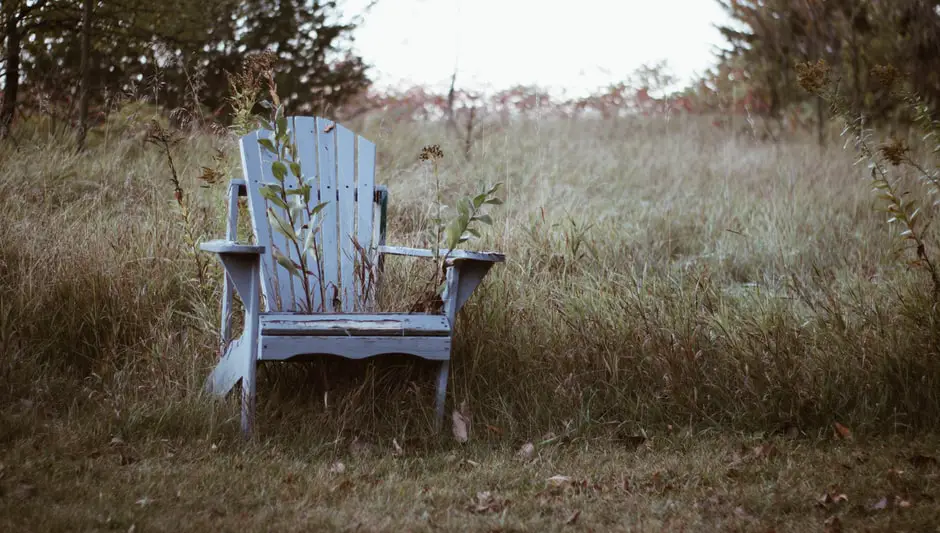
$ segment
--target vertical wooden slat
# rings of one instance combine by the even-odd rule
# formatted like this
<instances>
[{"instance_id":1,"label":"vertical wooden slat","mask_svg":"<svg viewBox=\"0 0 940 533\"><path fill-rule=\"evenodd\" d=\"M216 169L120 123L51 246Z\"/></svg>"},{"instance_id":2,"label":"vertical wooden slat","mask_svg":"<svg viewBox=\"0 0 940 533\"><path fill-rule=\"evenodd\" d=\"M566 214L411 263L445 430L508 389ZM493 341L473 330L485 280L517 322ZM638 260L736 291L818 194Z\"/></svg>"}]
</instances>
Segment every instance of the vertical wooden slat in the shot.
<instances>
[{"instance_id":1,"label":"vertical wooden slat","mask_svg":"<svg viewBox=\"0 0 940 533\"><path fill-rule=\"evenodd\" d=\"M337 309L333 304L334 295L342 297L338 291L339 283L338 273L339 265L339 255L337 237L337 212L335 128L335 123L327 119L316 117L316 132L318 139L318 152L319 188L321 201L330 202L320 213L322 217L321 232L322 238L323 284L326 296L323 307L326 312L332 312Z\"/></svg>"},{"instance_id":2,"label":"vertical wooden slat","mask_svg":"<svg viewBox=\"0 0 940 533\"><path fill-rule=\"evenodd\" d=\"M266 214L266 202L260 193L259 188L262 182L262 168L258 140L258 131L243 136L240 141L242 164L246 186L251 223L256 243L265 247L266 251L261 257L261 287L265 302L265 310L271 310L277 309L278 291L279 287L271 247L271 231Z\"/></svg>"},{"instance_id":3,"label":"vertical wooden slat","mask_svg":"<svg viewBox=\"0 0 940 533\"><path fill-rule=\"evenodd\" d=\"M310 208L318 204L319 186L317 159L317 145L316 122L313 117L294 117L294 137L298 150L298 159L301 165L304 180L311 186ZM309 279L309 284L314 312L321 312L322 306L320 287L321 281L315 253L309 253L307 258L308 264L308 271L312 274ZM322 238L318 235L316 239L316 246L322 249Z\"/></svg>"},{"instance_id":4,"label":"vertical wooden slat","mask_svg":"<svg viewBox=\"0 0 940 533\"><path fill-rule=\"evenodd\" d=\"M276 294L273 309L284 311L290 311L299 310L294 306L299 293L294 286L295 278L274 260L275 249L289 257L297 257L290 252L295 243L270 227L271 248L269 252L272 266L275 272L274 277L277 281ZM258 143L261 177L261 184L278 184L272 173L272 163L278 158ZM288 218L286 211L277 206L265 201L266 209L274 212L286 222ZM259 130L259 139L265 138L273 140L274 133L267 130ZM270 225L266 212L260 215L264 217L266 224ZM285 187L289 184L289 178L285 178Z\"/></svg>"},{"instance_id":5,"label":"vertical wooden slat","mask_svg":"<svg viewBox=\"0 0 940 533\"><path fill-rule=\"evenodd\" d=\"M355 235L356 205L355 194L355 135L349 130L341 125L336 124L336 145L339 224L339 274L343 312L352 312L357 308L353 286L354 282L354 266L356 254L353 242Z\"/></svg>"},{"instance_id":6,"label":"vertical wooden slat","mask_svg":"<svg viewBox=\"0 0 940 533\"><path fill-rule=\"evenodd\" d=\"M377 244L373 239L374 221L373 200L375 189L375 160L376 150L374 144L361 136L357 136L357 192L358 198L356 216L356 236L359 243L364 249L373 267L362 273L360 286L356 287L355 299L363 304L363 311L372 311L374 284L375 255L373 251Z\"/></svg>"},{"instance_id":7,"label":"vertical wooden slat","mask_svg":"<svg viewBox=\"0 0 940 533\"><path fill-rule=\"evenodd\" d=\"M223 351L231 337L231 325L232 321L231 310L233 303L233 297L235 289L234 285L227 271L225 271L222 298L221 321L221 343ZM238 202L238 186L233 183L229 183L227 202L228 216L226 227L226 240L234 242L237 238Z\"/></svg>"},{"instance_id":8,"label":"vertical wooden slat","mask_svg":"<svg viewBox=\"0 0 940 533\"><path fill-rule=\"evenodd\" d=\"M305 311L309 310L306 292L301 276L291 276L287 271L281 271L281 284L285 286L283 293L290 294L291 306L285 306L284 310L299 311ZM304 243L301 239L297 245L291 241L287 240L289 248L287 254L296 264L300 264L300 260ZM288 164L288 172L285 178L285 187L289 190L297 190L300 186L300 177L293 173ZM292 141L296 140L295 131L296 133L295 121L293 117L288 117L288 131L289 137ZM306 223L306 213L301 213L298 220L293 220L295 231L300 235L300 227ZM283 217L287 218L285 212Z\"/></svg>"}]
</instances>

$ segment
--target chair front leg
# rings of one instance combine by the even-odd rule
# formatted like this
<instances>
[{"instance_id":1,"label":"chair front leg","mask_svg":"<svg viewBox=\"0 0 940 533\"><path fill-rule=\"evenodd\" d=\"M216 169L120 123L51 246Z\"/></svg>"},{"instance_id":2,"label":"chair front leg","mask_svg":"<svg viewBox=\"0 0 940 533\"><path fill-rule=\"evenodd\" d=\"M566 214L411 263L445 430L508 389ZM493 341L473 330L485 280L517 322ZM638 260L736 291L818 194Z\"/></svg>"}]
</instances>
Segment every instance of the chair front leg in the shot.
<instances>
[{"instance_id":1,"label":"chair front leg","mask_svg":"<svg viewBox=\"0 0 940 533\"><path fill-rule=\"evenodd\" d=\"M242 381L242 396L241 427L246 438L250 437L254 426L256 394L256 382L257 364L260 341L259 329L260 315L260 296L259 292L260 274L260 261L253 261L251 267L249 292L252 296L244 303L245 309L245 327L244 336L247 343L247 354Z\"/></svg>"},{"instance_id":2,"label":"chair front leg","mask_svg":"<svg viewBox=\"0 0 940 533\"><path fill-rule=\"evenodd\" d=\"M220 336L221 338L221 349L220 353L224 353L225 347L231 340L232 313L233 299L235 288L233 281L227 270L224 273L222 301ZM235 241L237 236L238 206L238 193L239 189L237 183L230 183L228 191L227 204L228 214L226 228L226 239L230 241Z\"/></svg>"},{"instance_id":3,"label":"chair front leg","mask_svg":"<svg viewBox=\"0 0 940 533\"><path fill-rule=\"evenodd\" d=\"M442 297L444 304L444 313L451 325L452 337L455 324L458 302L460 273L458 269L448 266L446 273L446 285ZM435 413L435 430L440 431L442 427L444 418L447 387L449 375L449 359L442 362L439 370L436 390Z\"/></svg>"}]
</instances>

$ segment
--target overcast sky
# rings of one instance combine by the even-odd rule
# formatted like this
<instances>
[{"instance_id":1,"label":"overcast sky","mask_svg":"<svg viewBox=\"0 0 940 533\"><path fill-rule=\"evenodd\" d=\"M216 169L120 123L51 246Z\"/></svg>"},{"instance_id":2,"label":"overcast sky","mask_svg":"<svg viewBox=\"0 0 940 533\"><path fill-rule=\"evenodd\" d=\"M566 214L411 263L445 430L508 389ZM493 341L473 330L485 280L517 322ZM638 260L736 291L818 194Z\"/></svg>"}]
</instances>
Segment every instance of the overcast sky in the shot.
<instances>
[{"instance_id":1,"label":"overcast sky","mask_svg":"<svg viewBox=\"0 0 940 533\"><path fill-rule=\"evenodd\" d=\"M723 42L713 24L725 21L723 12L715 0L577 0L565 2L558 0L380 0L356 31L356 46L366 61L374 65L372 75L379 85L400 84L446 85L456 61L459 65L459 84L469 88L501 89L516 84L531 84L566 90L573 96L626 78L640 65L665 59L679 79L687 80L713 64L712 46ZM353 13L369 0L347 0L346 6Z\"/></svg>"}]
</instances>

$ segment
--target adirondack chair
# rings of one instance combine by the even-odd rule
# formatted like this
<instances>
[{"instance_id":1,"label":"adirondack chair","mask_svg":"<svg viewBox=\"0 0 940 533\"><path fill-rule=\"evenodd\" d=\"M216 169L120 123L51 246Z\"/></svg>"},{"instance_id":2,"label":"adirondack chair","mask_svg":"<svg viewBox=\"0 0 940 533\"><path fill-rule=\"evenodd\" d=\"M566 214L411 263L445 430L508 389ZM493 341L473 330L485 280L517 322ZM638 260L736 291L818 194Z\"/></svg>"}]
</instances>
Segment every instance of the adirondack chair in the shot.
<instances>
[{"instance_id":1,"label":"adirondack chair","mask_svg":"<svg viewBox=\"0 0 940 533\"><path fill-rule=\"evenodd\" d=\"M322 274L310 274L306 292L300 277L293 275L275 258L275 249L297 261L298 250L290 246L287 238L270 227L269 210L283 216L285 211L262 195L261 185L274 182L272 166L275 156L263 147L264 139L272 139L272 131L261 129L241 137L240 144L244 179L231 179L227 195L228 211L226 239L201 243L201 250L216 254L224 268L221 335L222 357L205 384L209 393L224 396L241 381L241 426L246 436L252 431L256 390L256 369L259 361L291 361L326 353L356 360L386 354L407 354L441 362L436 389L436 423L439 428L443 418L455 316L494 264L505 260L502 254L452 250L447 263L442 313L375 313L374 288L382 280L377 267L381 256L435 257L431 250L385 246L387 188L375 184L375 145L340 125L320 117L289 117L288 132L297 147L303 182L313 185L309 203L327 203L316 216L321 229L317 236ZM235 243L239 197L246 197L254 236L254 244ZM232 340L233 295L236 291L243 303L245 319L241 336ZM283 184L289 189L298 187L298 177L289 172Z\"/></svg>"}]
</instances>

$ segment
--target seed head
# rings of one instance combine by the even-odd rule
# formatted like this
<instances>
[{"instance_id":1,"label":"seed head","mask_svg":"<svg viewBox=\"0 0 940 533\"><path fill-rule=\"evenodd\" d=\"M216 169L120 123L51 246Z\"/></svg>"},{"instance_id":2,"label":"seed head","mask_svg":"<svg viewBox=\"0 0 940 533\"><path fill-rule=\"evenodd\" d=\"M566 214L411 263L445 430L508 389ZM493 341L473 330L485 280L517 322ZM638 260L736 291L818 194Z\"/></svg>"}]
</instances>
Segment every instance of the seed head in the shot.
<instances>
[{"instance_id":1,"label":"seed head","mask_svg":"<svg viewBox=\"0 0 940 533\"><path fill-rule=\"evenodd\" d=\"M444 155L439 145L436 144L434 145L425 146L421 151L419 155L419 160L424 161L437 161L443 159Z\"/></svg>"},{"instance_id":2,"label":"seed head","mask_svg":"<svg viewBox=\"0 0 940 533\"><path fill-rule=\"evenodd\" d=\"M895 67L891 65L879 65L872 68L870 74L873 79L883 88L890 89L899 78L899 73Z\"/></svg>"},{"instance_id":3,"label":"seed head","mask_svg":"<svg viewBox=\"0 0 940 533\"><path fill-rule=\"evenodd\" d=\"M910 149L902 139L893 139L888 143L882 144L879 148L881 155L894 166L900 165L903 161Z\"/></svg>"},{"instance_id":4,"label":"seed head","mask_svg":"<svg viewBox=\"0 0 940 533\"><path fill-rule=\"evenodd\" d=\"M829 78L830 66L823 60L821 59L814 63L808 62L798 64L796 68L799 84L807 91L813 93L818 93L823 89L829 85Z\"/></svg>"}]
</instances>

